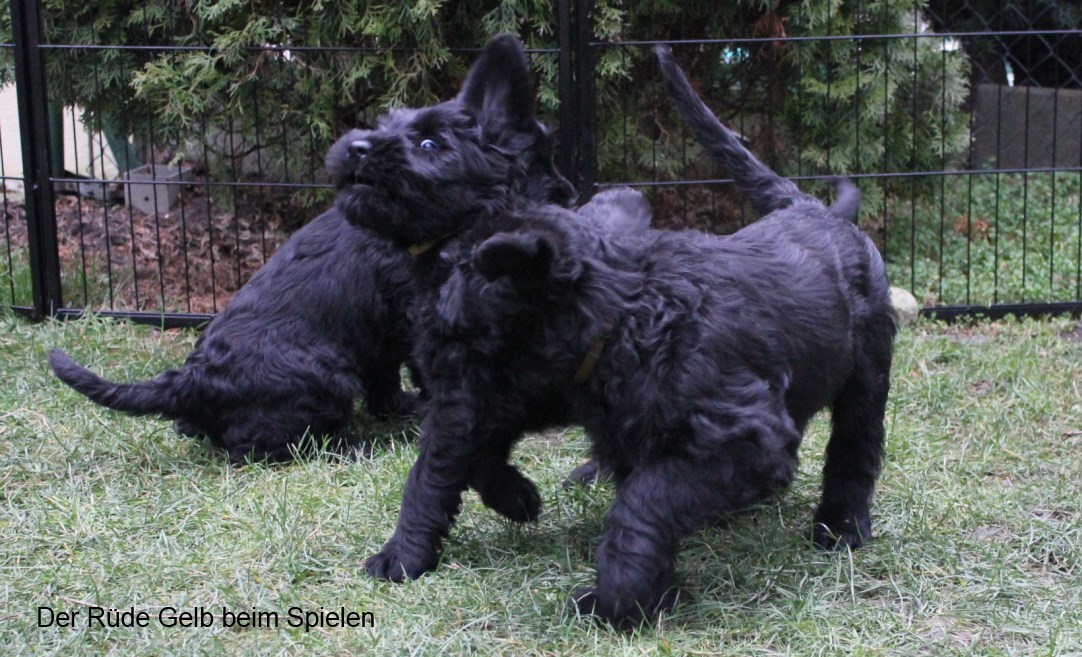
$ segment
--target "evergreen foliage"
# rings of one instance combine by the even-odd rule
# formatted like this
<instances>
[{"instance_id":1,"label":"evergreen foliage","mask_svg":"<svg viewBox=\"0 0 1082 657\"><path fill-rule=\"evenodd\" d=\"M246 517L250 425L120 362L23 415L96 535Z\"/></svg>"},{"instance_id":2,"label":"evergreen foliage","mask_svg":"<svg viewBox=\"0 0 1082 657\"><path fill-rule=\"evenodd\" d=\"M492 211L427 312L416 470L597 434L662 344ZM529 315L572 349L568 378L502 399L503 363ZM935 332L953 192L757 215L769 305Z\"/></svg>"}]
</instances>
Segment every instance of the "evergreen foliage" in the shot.
<instances>
[{"instance_id":1,"label":"evergreen foliage","mask_svg":"<svg viewBox=\"0 0 1082 657\"><path fill-rule=\"evenodd\" d=\"M697 83L708 105L749 139L753 150L785 176L799 176L849 173L937 171L957 165L968 150L968 115L962 106L968 95L968 61L956 42L934 35L923 18L921 0L772 0L741 0L729 3L691 0L683 2L634 2L621 20L599 21L598 35L609 40L673 40L726 39L719 43L690 43L676 48L676 55ZM603 172L623 169L624 131L635 144L627 149L641 156L636 164L671 174L704 158L690 151L662 93L658 92L636 129L601 123L598 152ZM603 51L599 69L599 107L622 101L629 115L643 116L637 90L644 80L653 80L655 65L647 48ZM881 185L864 185L864 214L881 212L884 192L915 189L908 180L892 179ZM862 39L836 38L856 34L870 36ZM707 173L692 166L692 176ZM798 36L794 41L772 40Z\"/></svg>"},{"instance_id":2,"label":"evergreen foliage","mask_svg":"<svg viewBox=\"0 0 1082 657\"><path fill-rule=\"evenodd\" d=\"M556 0L422 0L406 3L361 3L342 0L104 0L97 2L41 0L46 43L126 47L49 49L45 58L52 102L83 107L89 126L117 123L122 131L170 148L172 156L205 163L227 178L320 182L322 150L340 133L390 106L426 104L453 94L477 48L498 33L516 32L531 49L547 49L533 55L542 114L555 125L557 107ZM948 40L932 36L920 15L924 0L596 0L593 11L595 40L607 44L627 40L753 39L678 46L677 55L713 109L748 136L755 150L785 175L936 170L950 166L968 146L968 124L961 106L967 94L967 62ZM639 180L687 172L687 163L701 160L680 128L662 91L656 65L647 46L602 46L592 49L596 71L598 180ZM921 33L921 37L778 41L782 38ZM2 24L0 41L9 41L10 24ZM873 212L879 201L873 192L865 207Z\"/></svg>"}]
</instances>

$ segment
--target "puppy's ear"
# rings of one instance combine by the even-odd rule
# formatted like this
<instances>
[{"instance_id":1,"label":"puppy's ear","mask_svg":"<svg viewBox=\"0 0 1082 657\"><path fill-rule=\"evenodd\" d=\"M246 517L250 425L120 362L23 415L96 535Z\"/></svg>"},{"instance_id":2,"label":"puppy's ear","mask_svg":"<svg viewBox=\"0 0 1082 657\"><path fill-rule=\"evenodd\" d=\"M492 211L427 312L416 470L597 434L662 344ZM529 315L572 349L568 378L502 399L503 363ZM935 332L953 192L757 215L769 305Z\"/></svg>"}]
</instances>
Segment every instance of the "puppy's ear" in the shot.
<instances>
[{"instance_id":1,"label":"puppy's ear","mask_svg":"<svg viewBox=\"0 0 1082 657\"><path fill-rule=\"evenodd\" d=\"M466 112L472 116L483 129L485 136L498 139L515 133L533 135L539 130L533 109L534 97L529 65L521 43L512 35L503 35L492 40L472 67L458 98Z\"/></svg>"},{"instance_id":2,"label":"puppy's ear","mask_svg":"<svg viewBox=\"0 0 1082 657\"><path fill-rule=\"evenodd\" d=\"M538 287L550 278L555 256L555 247L547 240L537 235L517 233L498 233L484 242L475 249L472 260L474 268L488 280L493 281L503 276L509 276L516 287Z\"/></svg>"}]
</instances>

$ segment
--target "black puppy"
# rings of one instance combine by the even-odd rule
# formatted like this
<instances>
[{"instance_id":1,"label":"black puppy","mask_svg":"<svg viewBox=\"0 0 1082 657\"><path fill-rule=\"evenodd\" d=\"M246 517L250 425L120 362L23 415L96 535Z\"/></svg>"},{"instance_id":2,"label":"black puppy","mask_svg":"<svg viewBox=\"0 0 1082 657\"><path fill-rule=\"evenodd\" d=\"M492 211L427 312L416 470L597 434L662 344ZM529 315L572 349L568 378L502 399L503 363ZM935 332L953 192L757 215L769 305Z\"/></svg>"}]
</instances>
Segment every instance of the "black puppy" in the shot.
<instances>
[{"instance_id":1,"label":"black puppy","mask_svg":"<svg viewBox=\"0 0 1082 657\"><path fill-rule=\"evenodd\" d=\"M883 263L873 244L852 224L765 167L703 106L667 51L659 53L671 93L695 133L726 166L765 218L725 239L696 232L645 231L619 239L548 204L449 201L455 212L406 223L385 212L365 213L377 230L412 243L442 242L418 259L418 354L432 397L422 427L419 456L408 477L395 534L365 566L374 577L402 581L433 569L471 474L503 460L524 431L571 422L584 424L601 466L612 470L618 489L597 554L597 584L573 597L579 609L623 626L637 623L672 603L674 566L680 540L717 516L752 505L789 485L797 466L797 452L807 421L824 406L832 409L833 430L827 449L822 499L814 517L813 541L824 548L858 547L871 536L869 507L882 453L884 415L895 328ZM519 474L482 499L516 500L536 516L536 490ZM367 184L391 189L397 182L372 161L365 163ZM855 208L856 190L845 185L839 210L848 214Z\"/></svg>"},{"instance_id":2,"label":"black puppy","mask_svg":"<svg viewBox=\"0 0 1082 657\"><path fill-rule=\"evenodd\" d=\"M343 451L357 444L357 438L346 432L356 397L363 396L370 412L378 416L401 415L413 411L416 399L400 389L400 369L411 348L407 311L413 297L410 255L376 233L351 225L336 207L313 220L292 236L207 327L183 366L143 382L115 385L73 362L61 350L50 351L49 361L59 378L100 405L134 414L156 414L175 420L178 430L188 435L204 435L227 450L232 463L250 458L278 461L291 459L303 436L330 436L330 448ZM568 202L574 196L570 184L553 169L551 139L535 120L527 128L536 129L536 139L519 140L520 125L490 126L492 138L507 130L500 146L509 154L533 163L527 172L497 171L483 180L466 180L467 170L435 167L416 173L434 186L466 185L482 196L512 184L545 201ZM527 63L518 43L503 37L490 44L472 68L459 96L433 111L455 108L465 122L487 112L485 90L505 78L524 96L517 102L532 103L532 89L518 85L529 78ZM327 158L332 177L340 178L337 153L349 139L332 146ZM402 205L403 216L416 211L421 222L428 213L424 207Z\"/></svg>"}]
</instances>

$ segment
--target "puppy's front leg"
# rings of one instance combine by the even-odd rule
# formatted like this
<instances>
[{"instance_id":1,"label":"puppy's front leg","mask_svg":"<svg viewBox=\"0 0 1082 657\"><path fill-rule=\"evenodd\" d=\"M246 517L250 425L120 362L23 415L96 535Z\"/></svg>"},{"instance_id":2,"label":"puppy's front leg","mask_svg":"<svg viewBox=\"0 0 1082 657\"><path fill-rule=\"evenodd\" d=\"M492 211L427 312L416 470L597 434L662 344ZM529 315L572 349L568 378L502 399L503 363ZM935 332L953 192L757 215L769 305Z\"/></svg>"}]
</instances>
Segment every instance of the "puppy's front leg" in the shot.
<instances>
[{"instance_id":1,"label":"puppy's front leg","mask_svg":"<svg viewBox=\"0 0 1082 657\"><path fill-rule=\"evenodd\" d=\"M467 486L474 452L473 431L475 426L470 413L438 412L426 416L419 442L420 453L406 480L400 512L395 533L379 552L364 563L368 574L377 578L400 582L406 579L414 579L436 567L442 544L461 506L462 493Z\"/></svg>"},{"instance_id":2,"label":"puppy's front leg","mask_svg":"<svg viewBox=\"0 0 1082 657\"><path fill-rule=\"evenodd\" d=\"M438 562L442 543L461 505L461 493L466 487L466 479L445 477L446 467L435 463L441 459L423 451L409 473L403 492L403 499L395 532L379 552L365 561L365 569L370 576L397 582L407 579L415 579L435 568Z\"/></svg>"},{"instance_id":3,"label":"puppy's front leg","mask_svg":"<svg viewBox=\"0 0 1082 657\"><path fill-rule=\"evenodd\" d=\"M507 440L479 453L473 464L470 485L479 495L486 506L510 520L520 523L531 522L537 519L543 505L535 484L523 475L508 460L512 439Z\"/></svg>"}]
</instances>

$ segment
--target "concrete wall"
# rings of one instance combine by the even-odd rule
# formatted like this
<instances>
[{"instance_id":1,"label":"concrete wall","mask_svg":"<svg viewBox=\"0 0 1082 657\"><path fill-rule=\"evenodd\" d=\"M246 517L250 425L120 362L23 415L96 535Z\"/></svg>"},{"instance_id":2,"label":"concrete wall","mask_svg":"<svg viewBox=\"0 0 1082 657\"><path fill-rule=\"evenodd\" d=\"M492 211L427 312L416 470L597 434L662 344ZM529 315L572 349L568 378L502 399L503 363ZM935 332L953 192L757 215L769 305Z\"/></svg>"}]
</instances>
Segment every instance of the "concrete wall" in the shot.
<instances>
[{"instance_id":1,"label":"concrete wall","mask_svg":"<svg viewBox=\"0 0 1082 657\"><path fill-rule=\"evenodd\" d=\"M114 155L107 145L103 146L101 134L88 132L79 121L80 113L66 107L63 114L65 161L65 170L85 176L103 177L109 179L117 177L118 171ZM23 176L21 144L15 85L9 85L0 89L0 146L2 150L3 176L19 177ZM22 181L4 180L4 185L8 192L8 200L22 196ZM53 175L60 176L59 171Z\"/></svg>"},{"instance_id":2,"label":"concrete wall","mask_svg":"<svg viewBox=\"0 0 1082 657\"><path fill-rule=\"evenodd\" d=\"M6 176L22 176L22 161L20 148L19 125L15 89L13 85L8 85L0 89L0 149L2 149L2 167L0 171ZM3 180L4 188L10 192L21 195L22 185L19 181Z\"/></svg>"},{"instance_id":3,"label":"concrete wall","mask_svg":"<svg viewBox=\"0 0 1082 657\"><path fill-rule=\"evenodd\" d=\"M972 155L971 164L975 167L1002 168L1076 167L1082 163L1082 90L1029 87L1011 87L980 83L975 89Z\"/></svg>"}]
</instances>

